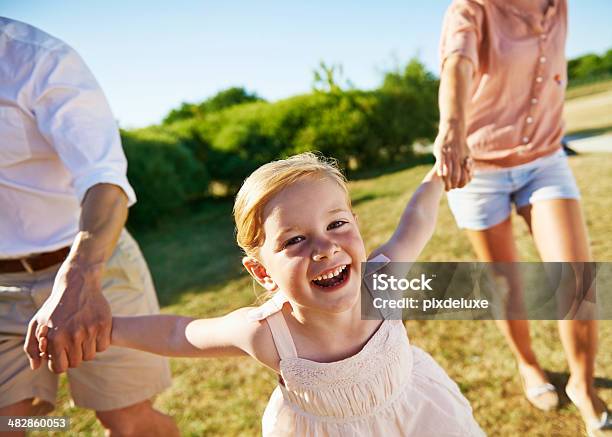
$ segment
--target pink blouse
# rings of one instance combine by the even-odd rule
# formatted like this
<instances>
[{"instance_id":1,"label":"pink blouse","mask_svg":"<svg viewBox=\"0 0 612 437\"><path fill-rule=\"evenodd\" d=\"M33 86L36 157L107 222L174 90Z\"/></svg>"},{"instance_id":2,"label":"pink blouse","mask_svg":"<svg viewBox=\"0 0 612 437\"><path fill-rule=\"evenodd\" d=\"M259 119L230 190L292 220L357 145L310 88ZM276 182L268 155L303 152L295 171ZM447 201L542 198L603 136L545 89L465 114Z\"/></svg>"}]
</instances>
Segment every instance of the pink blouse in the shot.
<instances>
[{"instance_id":1,"label":"pink blouse","mask_svg":"<svg viewBox=\"0 0 612 437\"><path fill-rule=\"evenodd\" d=\"M563 122L562 117L565 89L567 81L566 62L564 53L567 30L567 0L552 0L545 14L531 14L515 7L507 0L453 0L445 15L440 46L442 67L449 55L458 54L473 62L475 72L466 113L467 141L477 169L490 169L508 167L522 164L552 153L558 149L563 135Z\"/></svg>"}]
</instances>

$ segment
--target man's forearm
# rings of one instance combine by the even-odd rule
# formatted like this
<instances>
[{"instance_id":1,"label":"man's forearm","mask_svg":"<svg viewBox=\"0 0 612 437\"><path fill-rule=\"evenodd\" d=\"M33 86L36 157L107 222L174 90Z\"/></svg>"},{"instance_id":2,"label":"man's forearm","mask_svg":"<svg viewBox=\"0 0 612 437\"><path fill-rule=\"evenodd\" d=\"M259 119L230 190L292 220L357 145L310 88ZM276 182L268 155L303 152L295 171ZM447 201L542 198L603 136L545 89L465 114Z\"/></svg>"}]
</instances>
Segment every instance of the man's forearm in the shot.
<instances>
[{"instance_id":1,"label":"man's forearm","mask_svg":"<svg viewBox=\"0 0 612 437\"><path fill-rule=\"evenodd\" d=\"M97 184L88 190L83 201L79 230L72 247L68 261L88 270L101 272L105 263L111 255L127 219L128 210L127 206L128 202L127 197L120 187L110 184Z\"/></svg>"}]
</instances>

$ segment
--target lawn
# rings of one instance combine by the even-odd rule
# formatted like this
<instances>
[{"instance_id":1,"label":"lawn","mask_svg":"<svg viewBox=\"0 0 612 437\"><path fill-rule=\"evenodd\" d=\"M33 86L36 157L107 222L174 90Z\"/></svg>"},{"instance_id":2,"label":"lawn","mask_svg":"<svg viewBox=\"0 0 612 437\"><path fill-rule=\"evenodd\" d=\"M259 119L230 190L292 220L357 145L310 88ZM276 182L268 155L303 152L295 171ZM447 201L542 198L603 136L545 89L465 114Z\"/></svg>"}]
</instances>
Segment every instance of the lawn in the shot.
<instances>
[{"instance_id":1,"label":"lawn","mask_svg":"<svg viewBox=\"0 0 612 437\"><path fill-rule=\"evenodd\" d=\"M564 110L564 117L566 121L566 130L568 134L591 134L602 133L612 131L612 80L609 80L575 87L567 90L567 99Z\"/></svg>"},{"instance_id":2,"label":"lawn","mask_svg":"<svg viewBox=\"0 0 612 437\"><path fill-rule=\"evenodd\" d=\"M474 407L476 419L490 436L536 435L577 436L583 431L576 408L566 403L558 412L544 413L533 409L524 398L510 352L491 321L409 321L406 325L411 341L431 353L457 382ZM155 230L137 235L154 275L164 313L177 313L200 317L219 315L254 301L254 285L240 269L240 251L235 247L230 202L220 201ZM184 435L259 435L261 415L276 381L274 375L247 358L234 359L172 359L174 385L155 400L157 407L175 417ZM427 169L427 164L353 182L350 188L367 246L370 250L382 243L390 235L405 204ZM570 160L583 194L586 214L595 258L600 261L612 259L612 196L607 195L612 182L612 162L607 155L581 155ZM474 256L466 238L456 227L444 199L436 232L422 255L423 261L473 260ZM532 323L535 348L544 367L551 372L551 380L561 388L567 377L567 368L556 332L556 322ZM612 406L612 323L602 321L600 350L597 366L598 383L603 398ZM71 435L103 435L93 413L72 407L63 381L56 415L70 415L72 422ZM537 254L524 224L516 220L516 241L525 260L537 260Z\"/></svg>"}]
</instances>

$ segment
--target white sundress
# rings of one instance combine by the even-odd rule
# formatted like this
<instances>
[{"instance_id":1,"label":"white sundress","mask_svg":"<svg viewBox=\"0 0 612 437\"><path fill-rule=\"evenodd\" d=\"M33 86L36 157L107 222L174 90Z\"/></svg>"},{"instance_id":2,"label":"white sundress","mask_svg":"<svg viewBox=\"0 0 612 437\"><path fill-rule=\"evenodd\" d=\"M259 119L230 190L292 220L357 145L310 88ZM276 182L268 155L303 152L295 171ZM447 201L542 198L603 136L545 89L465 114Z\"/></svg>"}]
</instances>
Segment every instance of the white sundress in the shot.
<instances>
[{"instance_id":1,"label":"white sundress","mask_svg":"<svg viewBox=\"0 0 612 437\"><path fill-rule=\"evenodd\" d=\"M418 437L469 436L481 436L485 435L474 419L470 405L457 386L429 354L409 343L403 323L398 320L385 320L359 353L345 359L329 363L321 363L299 357L281 308L287 299L279 291L274 298L249 313L252 319L267 320L280 358L280 373L282 380L272 394L263 416L262 425L262 436L307 436L312 437L335 436L414 436Z\"/></svg>"}]
</instances>

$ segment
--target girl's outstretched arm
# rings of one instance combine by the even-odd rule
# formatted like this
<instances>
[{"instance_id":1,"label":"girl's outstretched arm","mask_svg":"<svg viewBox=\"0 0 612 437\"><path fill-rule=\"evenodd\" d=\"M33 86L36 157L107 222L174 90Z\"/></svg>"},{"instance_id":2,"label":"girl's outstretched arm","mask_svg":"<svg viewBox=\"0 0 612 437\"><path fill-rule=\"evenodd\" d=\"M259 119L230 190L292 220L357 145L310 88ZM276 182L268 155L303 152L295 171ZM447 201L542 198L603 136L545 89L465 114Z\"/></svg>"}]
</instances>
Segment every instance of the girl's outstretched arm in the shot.
<instances>
[{"instance_id":1,"label":"girl's outstretched arm","mask_svg":"<svg viewBox=\"0 0 612 437\"><path fill-rule=\"evenodd\" d=\"M124 317L113 317L111 344L118 346L141 350L160 355L178 357L207 357L236 356L249 354L269 367L276 368L277 355L266 322L249 321L246 316L249 308L242 308L222 317L202 319L171 315L159 315Z\"/></svg>"},{"instance_id":2,"label":"girl's outstretched arm","mask_svg":"<svg viewBox=\"0 0 612 437\"><path fill-rule=\"evenodd\" d=\"M402 262L410 262L415 261L433 234L437 219L440 199L444 190L444 184L441 178L437 174L435 165L425 177L413 195L402 214L399 224L389 241L371 253L370 258L382 253L393 261Z\"/></svg>"}]
</instances>

